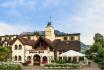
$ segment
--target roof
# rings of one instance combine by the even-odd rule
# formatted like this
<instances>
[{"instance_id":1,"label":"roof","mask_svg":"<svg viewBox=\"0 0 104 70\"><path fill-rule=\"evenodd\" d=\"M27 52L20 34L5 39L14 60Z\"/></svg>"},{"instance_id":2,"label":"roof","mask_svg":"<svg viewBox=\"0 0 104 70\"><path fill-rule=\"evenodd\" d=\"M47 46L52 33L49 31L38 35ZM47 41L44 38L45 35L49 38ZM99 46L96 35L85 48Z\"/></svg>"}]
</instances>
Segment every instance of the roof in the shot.
<instances>
[{"instance_id":1,"label":"roof","mask_svg":"<svg viewBox=\"0 0 104 70\"><path fill-rule=\"evenodd\" d=\"M8 37L17 36L19 35L2 35L4 36L0 36L1 37Z\"/></svg>"},{"instance_id":2,"label":"roof","mask_svg":"<svg viewBox=\"0 0 104 70\"><path fill-rule=\"evenodd\" d=\"M61 41L61 40L57 42L54 46L56 51L64 51L73 50L80 51L80 41Z\"/></svg>"},{"instance_id":3,"label":"roof","mask_svg":"<svg viewBox=\"0 0 104 70\"><path fill-rule=\"evenodd\" d=\"M7 44L12 45L14 43L15 39L13 40L5 40L4 43L7 42Z\"/></svg>"},{"instance_id":4,"label":"roof","mask_svg":"<svg viewBox=\"0 0 104 70\"><path fill-rule=\"evenodd\" d=\"M73 33L71 34L58 34L60 35L56 34L56 36L71 36L80 35L80 33Z\"/></svg>"},{"instance_id":5,"label":"roof","mask_svg":"<svg viewBox=\"0 0 104 70\"><path fill-rule=\"evenodd\" d=\"M17 38L13 41L9 41L7 42L11 44L15 42L15 40L18 40L16 39L20 40L23 45L29 45L33 47L34 47L38 44L40 40L44 40L43 41L47 43L45 44L48 44L50 48L54 49L56 51L65 51L63 52L70 50L80 51L80 41L62 41L59 39L55 39L54 41L50 41L50 40L45 38L45 37L40 36L37 41L31 40L24 38L20 38L22 37ZM2 42L1 43L2 45Z\"/></svg>"},{"instance_id":6,"label":"roof","mask_svg":"<svg viewBox=\"0 0 104 70\"><path fill-rule=\"evenodd\" d=\"M55 39L53 42L48 39L44 38L45 37L41 37L36 41L34 46L36 46L36 45L40 40L41 39L45 42L52 48L56 51L64 51L73 50L80 51L80 41L62 41L59 39Z\"/></svg>"},{"instance_id":7,"label":"roof","mask_svg":"<svg viewBox=\"0 0 104 70\"><path fill-rule=\"evenodd\" d=\"M79 52L73 50L69 50L69 51L63 53L59 55L59 56L72 57L77 57L75 56L83 57L86 55Z\"/></svg>"},{"instance_id":8,"label":"roof","mask_svg":"<svg viewBox=\"0 0 104 70\"><path fill-rule=\"evenodd\" d=\"M45 38L41 36L39 38L35 43L34 48L36 46L41 39L45 42L52 48L54 48L53 45L52 41L50 41L50 40Z\"/></svg>"},{"instance_id":9,"label":"roof","mask_svg":"<svg viewBox=\"0 0 104 70\"><path fill-rule=\"evenodd\" d=\"M30 40L25 38L18 38L21 42L23 45L27 45L34 46L35 42L34 40Z\"/></svg>"}]
</instances>

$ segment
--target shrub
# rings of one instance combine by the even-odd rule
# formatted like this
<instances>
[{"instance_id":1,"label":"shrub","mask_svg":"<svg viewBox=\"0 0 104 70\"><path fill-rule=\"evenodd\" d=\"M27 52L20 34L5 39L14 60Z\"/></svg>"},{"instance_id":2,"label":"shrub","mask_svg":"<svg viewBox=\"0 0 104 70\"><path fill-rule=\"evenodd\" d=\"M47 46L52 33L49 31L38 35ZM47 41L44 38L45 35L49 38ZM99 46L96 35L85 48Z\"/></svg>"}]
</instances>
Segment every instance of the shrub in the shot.
<instances>
[{"instance_id":1,"label":"shrub","mask_svg":"<svg viewBox=\"0 0 104 70\"><path fill-rule=\"evenodd\" d=\"M65 60L53 60L52 63L63 64L67 63L66 62Z\"/></svg>"},{"instance_id":2,"label":"shrub","mask_svg":"<svg viewBox=\"0 0 104 70\"><path fill-rule=\"evenodd\" d=\"M17 64L5 63L1 63L0 66L0 70L22 70L22 69L21 65Z\"/></svg>"},{"instance_id":3,"label":"shrub","mask_svg":"<svg viewBox=\"0 0 104 70\"><path fill-rule=\"evenodd\" d=\"M53 68L55 67L64 68L62 67L67 68L68 67L72 69L76 69L80 67L79 66L78 64L47 64L43 66L46 67L52 67Z\"/></svg>"}]
</instances>

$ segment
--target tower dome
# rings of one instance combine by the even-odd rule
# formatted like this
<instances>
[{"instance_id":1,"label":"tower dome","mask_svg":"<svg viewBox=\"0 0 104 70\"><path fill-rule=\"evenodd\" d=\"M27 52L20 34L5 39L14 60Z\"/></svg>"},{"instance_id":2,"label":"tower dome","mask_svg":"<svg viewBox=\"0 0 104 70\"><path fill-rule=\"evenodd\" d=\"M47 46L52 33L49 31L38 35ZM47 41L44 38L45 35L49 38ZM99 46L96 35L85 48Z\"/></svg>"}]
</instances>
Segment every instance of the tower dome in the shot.
<instances>
[{"instance_id":1,"label":"tower dome","mask_svg":"<svg viewBox=\"0 0 104 70\"><path fill-rule=\"evenodd\" d=\"M47 26L52 26L51 22L48 22Z\"/></svg>"}]
</instances>

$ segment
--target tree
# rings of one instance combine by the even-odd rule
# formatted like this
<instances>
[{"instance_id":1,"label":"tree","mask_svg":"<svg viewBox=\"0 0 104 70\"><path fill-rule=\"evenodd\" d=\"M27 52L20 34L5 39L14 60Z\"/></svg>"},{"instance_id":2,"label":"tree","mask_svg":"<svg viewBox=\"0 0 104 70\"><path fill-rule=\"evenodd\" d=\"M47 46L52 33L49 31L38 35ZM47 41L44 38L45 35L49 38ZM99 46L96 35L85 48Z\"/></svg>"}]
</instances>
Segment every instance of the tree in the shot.
<instances>
[{"instance_id":1,"label":"tree","mask_svg":"<svg viewBox=\"0 0 104 70\"><path fill-rule=\"evenodd\" d=\"M90 49L92 52L93 53L94 53L98 52L100 48L104 48L104 39L103 35L102 35L98 33L96 33L94 39L95 42L93 44Z\"/></svg>"},{"instance_id":2,"label":"tree","mask_svg":"<svg viewBox=\"0 0 104 70\"><path fill-rule=\"evenodd\" d=\"M8 57L10 50L6 47L4 47L0 46L0 61L7 61L7 57Z\"/></svg>"},{"instance_id":3,"label":"tree","mask_svg":"<svg viewBox=\"0 0 104 70\"><path fill-rule=\"evenodd\" d=\"M34 35L39 36L40 35L39 31L34 31Z\"/></svg>"},{"instance_id":4,"label":"tree","mask_svg":"<svg viewBox=\"0 0 104 70\"><path fill-rule=\"evenodd\" d=\"M95 42L93 44L90 48L90 49L86 51L86 54L90 56L92 59L93 60L95 60L97 62L102 62L100 61L104 60L104 36L99 33L96 33L94 39ZM95 57L96 55L96 59Z\"/></svg>"}]
</instances>

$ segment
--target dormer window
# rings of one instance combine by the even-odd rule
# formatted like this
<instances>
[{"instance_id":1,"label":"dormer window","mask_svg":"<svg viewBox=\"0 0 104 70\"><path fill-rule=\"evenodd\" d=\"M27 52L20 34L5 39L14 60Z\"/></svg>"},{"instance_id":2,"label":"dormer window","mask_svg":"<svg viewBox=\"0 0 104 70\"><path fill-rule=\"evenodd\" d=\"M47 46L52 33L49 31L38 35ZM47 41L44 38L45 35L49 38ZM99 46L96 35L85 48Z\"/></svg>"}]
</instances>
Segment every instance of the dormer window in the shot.
<instances>
[{"instance_id":1,"label":"dormer window","mask_svg":"<svg viewBox=\"0 0 104 70\"><path fill-rule=\"evenodd\" d=\"M29 35L28 37L29 41L31 38Z\"/></svg>"},{"instance_id":2,"label":"dormer window","mask_svg":"<svg viewBox=\"0 0 104 70\"><path fill-rule=\"evenodd\" d=\"M74 37L72 35L71 40L74 40Z\"/></svg>"},{"instance_id":3,"label":"dormer window","mask_svg":"<svg viewBox=\"0 0 104 70\"><path fill-rule=\"evenodd\" d=\"M67 37L64 37L64 40L67 40Z\"/></svg>"},{"instance_id":4,"label":"dormer window","mask_svg":"<svg viewBox=\"0 0 104 70\"><path fill-rule=\"evenodd\" d=\"M11 37L9 37L9 40L11 40Z\"/></svg>"}]
</instances>

